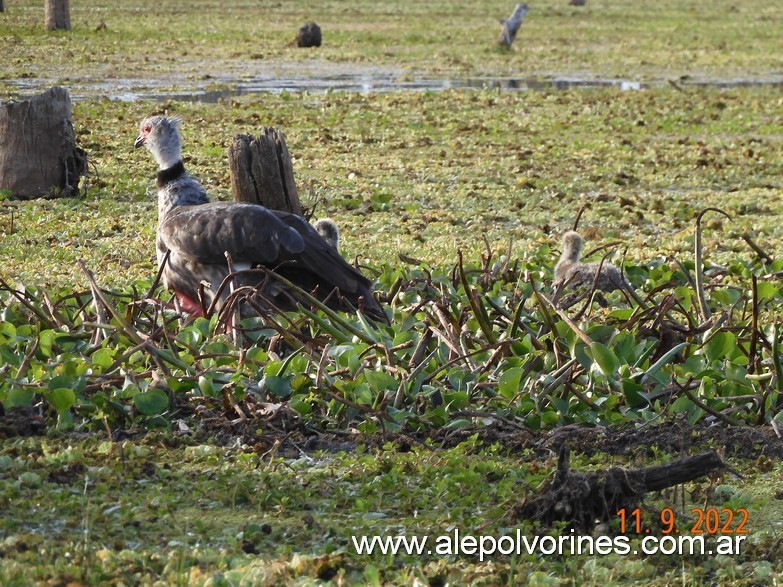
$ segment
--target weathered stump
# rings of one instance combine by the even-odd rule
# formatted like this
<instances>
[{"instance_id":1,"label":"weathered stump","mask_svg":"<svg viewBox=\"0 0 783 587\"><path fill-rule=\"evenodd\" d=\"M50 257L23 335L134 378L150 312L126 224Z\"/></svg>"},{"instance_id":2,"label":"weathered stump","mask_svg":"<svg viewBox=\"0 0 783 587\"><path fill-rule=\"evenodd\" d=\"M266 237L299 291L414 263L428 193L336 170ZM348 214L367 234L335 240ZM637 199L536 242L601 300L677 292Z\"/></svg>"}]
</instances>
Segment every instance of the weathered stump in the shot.
<instances>
[{"instance_id":1,"label":"weathered stump","mask_svg":"<svg viewBox=\"0 0 783 587\"><path fill-rule=\"evenodd\" d=\"M514 511L518 518L536 520L547 526L556 521L567 521L576 531L587 532L592 530L597 520L604 521L615 519L619 510L632 511L647 493L661 490L687 482L708 474L725 469L726 465L715 451L684 458L667 464L632 470L617 468L589 473L570 470L568 448L564 445L560 450L558 466L555 477L549 488L541 495L529 500Z\"/></svg>"},{"instance_id":2,"label":"weathered stump","mask_svg":"<svg viewBox=\"0 0 783 587\"><path fill-rule=\"evenodd\" d=\"M317 23L312 22L304 25L300 28L296 39L298 47L320 47L322 43L322 34L321 29Z\"/></svg>"},{"instance_id":3,"label":"weathered stump","mask_svg":"<svg viewBox=\"0 0 783 587\"><path fill-rule=\"evenodd\" d=\"M256 138L247 134L237 134L228 151L232 191L235 201L259 204L271 209L285 211L303 216L303 208L300 202L293 175L293 166L283 133L271 128L265 128L261 135Z\"/></svg>"},{"instance_id":4,"label":"weathered stump","mask_svg":"<svg viewBox=\"0 0 783 587\"><path fill-rule=\"evenodd\" d=\"M71 102L67 89L60 87L54 87L42 94L21 102L0 103L0 189L11 191L14 196L22 198L31 198L44 196L65 197L77 195L80 177L86 173L86 156L84 150L77 146L71 119Z\"/></svg>"},{"instance_id":5,"label":"weathered stump","mask_svg":"<svg viewBox=\"0 0 783 587\"><path fill-rule=\"evenodd\" d=\"M507 19L500 19L501 29L498 42L502 47L510 48L516 36L517 32L529 10L528 5L523 2L517 4L511 16Z\"/></svg>"},{"instance_id":6,"label":"weathered stump","mask_svg":"<svg viewBox=\"0 0 783 587\"><path fill-rule=\"evenodd\" d=\"M63 30L70 31L71 29L69 10L69 0L46 0L45 5L45 26L46 30Z\"/></svg>"}]
</instances>

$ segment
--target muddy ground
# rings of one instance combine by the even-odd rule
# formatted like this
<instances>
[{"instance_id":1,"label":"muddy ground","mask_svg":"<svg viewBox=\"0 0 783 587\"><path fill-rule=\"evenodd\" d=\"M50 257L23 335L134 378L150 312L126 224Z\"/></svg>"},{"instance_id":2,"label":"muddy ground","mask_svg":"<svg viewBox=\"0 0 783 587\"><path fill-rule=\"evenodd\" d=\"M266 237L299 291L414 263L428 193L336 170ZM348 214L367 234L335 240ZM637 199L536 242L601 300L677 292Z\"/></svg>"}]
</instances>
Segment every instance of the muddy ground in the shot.
<instances>
[{"instance_id":1,"label":"muddy ground","mask_svg":"<svg viewBox=\"0 0 783 587\"><path fill-rule=\"evenodd\" d=\"M783 459L783 441L771 425L739 427L700 423L694 426L677 420L637 427L629 425L613 428L572 424L548 431L528 430L509 421L488 419L491 423L467 427L456 430L436 429L422 432L366 435L348 431L318 431L303 422L290 411L282 408L269 418L230 419L222 415L211 413L203 420L175 426L170 440L173 445L194 441L221 445L242 444L262 453L273 448L278 456L295 457L303 453L349 451L360 444L379 447L392 441L402 453L417 445L428 446L434 449L453 447L475 435L482 445L501 444L511 455L528 451L543 459L555 455L564 444L575 454L593 455L599 453L617 456L640 457L661 452L677 457L715 449L724 459ZM4 412L0 418L0 439L47 434L46 419L33 408L25 409L15 408ZM134 428L112 429L113 440L142 439L147 432ZM258 436L259 424L263 424L264 434Z\"/></svg>"}]
</instances>

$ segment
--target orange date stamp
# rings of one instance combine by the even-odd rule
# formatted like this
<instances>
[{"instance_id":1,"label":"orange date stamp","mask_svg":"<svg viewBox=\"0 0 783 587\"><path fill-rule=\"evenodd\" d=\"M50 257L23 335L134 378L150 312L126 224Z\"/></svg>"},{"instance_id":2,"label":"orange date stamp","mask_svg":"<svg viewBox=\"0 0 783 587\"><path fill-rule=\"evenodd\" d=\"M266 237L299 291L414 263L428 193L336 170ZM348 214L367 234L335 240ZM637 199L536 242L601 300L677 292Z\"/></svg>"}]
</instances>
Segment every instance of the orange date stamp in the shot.
<instances>
[{"instance_id":1,"label":"orange date stamp","mask_svg":"<svg viewBox=\"0 0 783 587\"><path fill-rule=\"evenodd\" d=\"M703 508L696 507L691 509L691 513L696 519L689 522L690 526L684 531L695 535L706 534L713 535L742 534L748 534L746 526L749 516L748 511L744 508L717 508L713 507ZM643 527L641 510L637 508L628 512L624 508L616 512L620 520L620 533L650 534L651 529ZM660 530L662 535L678 534L683 531L677 525L677 518L675 512L669 507L661 509L659 516Z\"/></svg>"}]
</instances>

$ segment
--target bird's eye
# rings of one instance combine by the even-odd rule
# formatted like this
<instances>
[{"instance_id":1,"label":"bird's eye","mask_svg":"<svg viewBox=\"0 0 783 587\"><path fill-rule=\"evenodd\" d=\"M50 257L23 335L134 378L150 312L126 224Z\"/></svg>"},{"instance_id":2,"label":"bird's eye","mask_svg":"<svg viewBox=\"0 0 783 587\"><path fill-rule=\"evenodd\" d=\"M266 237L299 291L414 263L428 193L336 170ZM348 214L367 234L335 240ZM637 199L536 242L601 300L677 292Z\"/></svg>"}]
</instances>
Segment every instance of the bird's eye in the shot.
<instances>
[{"instance_id":1,"label":"bird's eye","mask_svg":"<svg viewBox=\"0 0 783 587\"><path fill-rule=\"evenodd\" d=\"M151 125L147 124L149 125L145 125L143 129L143 132L147 132L146 133L150 132L152 128Z\"/></svg>"}]
</instances>

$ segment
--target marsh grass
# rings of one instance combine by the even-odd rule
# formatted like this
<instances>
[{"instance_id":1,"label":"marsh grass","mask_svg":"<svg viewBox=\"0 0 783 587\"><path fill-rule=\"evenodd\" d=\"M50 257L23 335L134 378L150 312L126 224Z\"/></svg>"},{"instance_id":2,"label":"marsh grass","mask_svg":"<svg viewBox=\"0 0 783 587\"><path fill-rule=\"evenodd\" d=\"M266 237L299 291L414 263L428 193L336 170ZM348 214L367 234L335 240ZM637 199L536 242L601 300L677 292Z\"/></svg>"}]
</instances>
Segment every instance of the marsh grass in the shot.
<instances>
[{"instance_id":1,"label":"marsh grass","mask_svg":"<svg viewBox=\"0 0 783 587\"><path fill-rule=\"evenodd\" d=\"M403 1L299 2L293 5L271 1L218 3L201 0L183 5L167 2L135 1L118 4L94 0L76 3L71 7L73 31L69 34L48 34L43 30L41 5L31 0L10 3L0 22L0 36L14 42L6 44L4 78L32 77L78 82L94 75L107 80L175 76L179 80L241 76L285 70L289 65L316 62L401 69L403 73L493 75L618 77L634 79L674 79L685 76L725 79L767 77L781 70L779 35L781 16L778 6L765 0L700 2L676 0L661 0L652 4L626 0L589 2L585 7L571 7L559 0L534 2L511 52L497 48L498 19L507 17L514 5L498 0L468 4L447 0L438 0L422 5ZM315 19L324 31L324 45L317 51L301 51L290 43L301 25Z\"/></svg>"}]
</instances>

